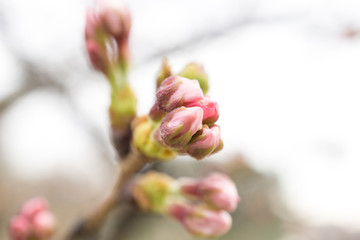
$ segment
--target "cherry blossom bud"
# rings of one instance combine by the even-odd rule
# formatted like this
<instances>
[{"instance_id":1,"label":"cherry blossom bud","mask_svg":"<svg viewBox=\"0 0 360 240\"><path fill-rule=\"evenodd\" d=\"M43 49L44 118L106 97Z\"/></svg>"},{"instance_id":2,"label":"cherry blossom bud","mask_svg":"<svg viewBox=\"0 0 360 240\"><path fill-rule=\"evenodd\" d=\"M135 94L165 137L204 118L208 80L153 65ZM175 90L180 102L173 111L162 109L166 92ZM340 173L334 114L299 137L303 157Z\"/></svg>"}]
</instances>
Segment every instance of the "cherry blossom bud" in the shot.
<instances>
[{"instance_id":1,"label":"cherry blossom bud","mask_svg":"<svg viewBox=\"0 0 360 240\"><path fill-rule=\"evenodd\" d=\"M100 5L100 14L99 14L102 24L103 27L105 31L114 37L117 42L123 40L123 38L127 38L130 32L131 26L131 17L129 12L127 8L125 7L121 7L105 5Z\"/></svg>"},{"instance_id":2,"label":"cherry blossom bud","mask_svg":"<svg viewBox=\"0 0 360 240\"><path fill-rule=\"evenodd\" d=\"M198 193L204 201L213 207L218 209L222 209L230 212L235 210L240 200L236 187L234 183L227 175L220 173L213 173L201 181L198 187Z\"/></svg>"},{"instance_id":3,"label":"cherry blossom bud","mask_svg":"<svg viewBox=\"0 0 360 240\"><path fill-rule=\"evenodd\" d=\"M195 206L188 204L190 203L176 203L169 206L168 210L168 214L177 220L185 227L187 231L194 235L198 237L217 237L223 235L230 229L232 222L231 216L225 211L216 211L210 210L200 206Z\"/></svg>"},{"instance_id":4,"label":"cherry blossom bud","mask_svg":"<svg viewBox=\"0 0 360 240\"><path fill-rule=\"evenodd\" d=\"M172 75L171 69L169 64L167 58L163 58L163 59L162 63L161 68L158 74L156 83L156 87L159 88L164 80Z\"/></svg>"},{"instance_id":5,"label":"cherry blossom bud","mask_svg":"<svg viewBox=\"0 0 360 240\"><path fill-rule=\"evenodd\" d=\"M202 129L195 134L190 141L188 145L187 152L189 155L197 159L201 159L208 156L214 152L214 150L218 148L220 144L221 140L220 134L220 130L219 126L215 125L210 127L210 129L207 125L203 125Z\"/></svg>"},{"instance_id":6,"label":"cherry blossom bud","mask_svg":"<svg viewBox=\"0 0 360 240\"><path fill-rule=\"evenodd\" d=\"M160 109L164 111L169 112L178 107L184 106L184 105L193 103L203 99L204 98L203 93L199 85L198 81L185 78L177 76L172 76L163 81L161 85L158 89L156 94L157 98L157 103Z\"/></svg>"},{"instance_id":7,"label":"cherry blossom bud","mask_svg":"<svg viewBox=\"0 0 360 240\"><path fill-rule=\"evenodd\" d=\"M42 211L35 216L33 220L33 227L34 235L38 236L39 239L46 239L51 236L54 231L55 227L55 221L54 217L52 213L48 211Z\"/></svg>"},{"instance_id":8,"label":"cherry blossom bud","mask_svg":"<svg viewBox=\"0 0 360 240\"><path fill-rule=\"evenodd\" d=\"M85 38L86 40L91 39L95 39L97 34L96 32L100 25L100 21L99 19L93 10L89 9L87 9L86 12L85 32Z\"/></svg>"},{"instance_id":9,"label":"cherry blossom bud","mask_svg":"<svg viewBox=\"0 0 360 240\"><path fill-rule=\"evenodd\" d=\"M184 194L189 197L193 198L197 198L200 200L201 200L201 196L199 193L199 183L202 181L200 180L195 179L191 178L183 177L179 179L178 180L180 192Z\"/></svg>"},{"instance_id":10,"label":"cherry blossom bud","mask_svg":"<svg viewBox=\"0 0 360 240\"><path fill-rule=\"evenodd\" d=\"M131 18L128 9L124 7L114 6L109 5L109 3L100 3L100 10L99 17L101 21L103 31L108 34L111 38L115 40L116 44L117 56L118 62L126 67L130 63L129 42L129 35L131 27Z\"/></svg>"},{"instance_id":11,"label":"cherry blossom bud","mask_svg":"<svg viewBox=\"0 0 360 240\"><path fill-rule=\"evenodd\" d=\"M194 134L202 128L202 122L203 112L201 108L197 107L191 107L189 108L181 107L172 111L164 117L161 123L160 128L160 136L163 142L168 146L180 150L184 149L191 139Z\"/></svg>"},{"instance_id":12,"label":"cherry blossom bud","mask_svg":"<svg viewBox=\"0 0 360 240\"><path fill-rule=\"evenodd\" d=\"M165 174L158 173L154 171L151 171L139 177L135 182L133 189L133 195L135 200L141 209L149 211L163 212L166 206L168 196L170 196L173 189L173 184L174 180L170 177Z\"/></svg>"},{"instance_id":13,"label":"cherry blossom bud","mask_svg":"<svg viewBox=\"0 0 360 240\"><path fill-rule=\"evenodd\" d=\"M10 222L9 229L10 235L12 240L27 240L31 234L31 226L29 222L26 217L19 215L17 215L13 217Z\"/></svg>"},{"instance_id":14,"label":"cherry blossom bud","mask_svg":"<svg viewBox=\"0 0 360 240\"><path fill-rule=\"evenodd\" d=\"M109 5L106 1L98 1L98 7L100 11L90 10L92 9L87 10L86 14L85 37L87 50L92 64L96 69L101 71L108 76L109 79L114 78L114 72L119 71L119 69L126 70L129 64L130 59L129 48L129 34L131 26L131 20L129 12L127 9Z\"/></svg>"},{"instance_id":15,"label":"cherry blossom bud","mask_svg":"<svg viewBox=\"0 0 360 240\"><path fill-rule=\"evenodd\" d=\"M86 40L86 46L87 50L92 66L96 69L105 73L106 72L109 65L109 61L107 56L106 54L106 50L103 49L99 44L92 40L88 40L87 42Z\"/></svg>"},{"instance_id":16,"label":"cherry blossom bud","mask_svg":"<svg viewBox=\"0 0 360 240\"><path fill-rule=\"evenodd\" d=\"M52 213L48 209L48 204L46 200L40 197L37 197L26 202L21 209L18 215L12 218L10 225L10 235L12 240L48 240L54 231L55 227L55 219Z\"/></svg>"},{"instance_id":17,"label":"cherry blossom bud","mask_svg":"<svg viewBox=\"0 0 360 240\"><path fill-rule=\"evenodd\" d=\"M31 220L39 213L48 209L48 204L47 200L41 197L36 197L38 198L34 198L26 202L21 209L20 214L21 215Z\"/></svg>"},{"instance_id":18,"label":"cherry blossom bud","mask_svg":"<svg viewBox=\"0 0 360 240\"><path fill-rule=\"evenodd\" d=\"M204 70L203 66L196 63L191 63L187 65L186 65L184 69L178 75L189 79L194 79L198 81L202 90L205 95L208 90L209 86L208 81L208 76Z\"/></svg>"},{"instance_id":19,"label":"cherry blossom bud","mask_svg":"<svg viewBox=\"0 0 360 240\"><path fill-rule=\"evenodd\" d=\"M186 107L190 107L195 106L200 107L202 108L204 113L203 118L203 123L206 124L212 124L216 122L218 120L219 116L219 106L217 102L215 101L214 101L207 96L203 98L205 99L199 100L201 101L190 103L192 104L187 104Z\"/></svg>"}]
</instances>

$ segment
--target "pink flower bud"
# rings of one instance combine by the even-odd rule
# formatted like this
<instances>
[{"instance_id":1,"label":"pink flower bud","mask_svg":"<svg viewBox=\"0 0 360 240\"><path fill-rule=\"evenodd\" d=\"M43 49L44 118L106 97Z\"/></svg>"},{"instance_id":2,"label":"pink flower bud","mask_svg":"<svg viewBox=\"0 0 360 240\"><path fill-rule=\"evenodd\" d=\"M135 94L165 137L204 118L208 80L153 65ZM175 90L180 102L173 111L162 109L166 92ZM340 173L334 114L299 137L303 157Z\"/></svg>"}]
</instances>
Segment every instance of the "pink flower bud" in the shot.
<instances>
[{"instance_id":1,"label":"pink flower bud","mask_svg":"<svg viewBox=\"0 0 360 240\"><path fill-rule=\"evenodd\" d=\"M40 240L44 240L49 238L53 232L55 227L55 219L52 213L48 209L48 204L46 200L40 197L29 200L25 203L21 209L18 215L13 218L10 223L10 234L12 240L28 240L33 239Z\"/></svg>"},{"instance_id":2,"label":"pink flower bud","mask_svg":"<svg viewBox=\"0 0 360 240\"><path fill-rule=\"evenodd\" d=\"M45 239L49 237L54 232L55 226L55 221L54 217L52 213L48 211L42 211L35 216L33 220L33 228L34 234L40 238L41 239Z\"/></svg>"},{"instance_id":3,"label":"pink flower bud","mask_svg":"<svg viewBox=\"0 0 360 240\"><path fill-rule=\"evenodd\" d=\"M202 122L203 112L201 108L197 107L191 107L189 108L181 107L172 111L164 117L161 123L160 128L160 136L164 144L170 147L181 150L184 149L192 137L196 132L202 128Z\"/></svg>"},{"instance_id":4,"label":"pink flower bud","mask_svg":"<svg viewBox=\"0 0 360 240\"><path fill-rule=\"evenodd\" d=\"M100 3L100 9L99 18L101 19L102 29L110 36L114 39L116 43L117 57L120 62L126 64L130 61L129 45L128 40L129 42L129 35L131 27L131 19L130 14L127 8L117 6L113 6L108 3Z\"/></svg>"},{"instance_id":5,"label":"pink flower bud","mask_svg":"<svg viewBox=\"0 0 360 240\"><path fill-rule=\"evenodd\" d=\"M226 233L230 229L232 222L231 216L225 211L215 211L209 210L203 207L190 205L189 203L180 203L176 204L172 204L168 210L169 215L173 217L177 220L192 234L196 236L203 237L217 237L222 235Z\"/></svg>"},{"instance_id":6,"label":"pink flower bud","mask_svg":"<svg viewBox=\"0 0 360 240\"><path fill-rule=\"evenodd\" d=\"M162 64L159 72L157 77L156 84L156 88L159 88L164 80L172 75L171 67L170 66L168 62L167 58L163 58Z\"/></svg>"},{"instance_id":7,"label":"pink flower bud","mask_svg":"<svg viewBox=\"0 0 360 240\"><path fill-rule=\"evenodd\" d=\"M169 112L178 107L184 106L184 105L193 103L203 99L204 98L203 93L197 80L189 80L189 79L177 76L171 76L162 82L162 83L158 89L156 94L157 98L157 103L160 109L164 111Z\"/></svg>"},{"instance_id":8,"label":"pink flower bud","mask_svg":"<svg viewBox=\"0 0 360 240\"><path fill-rule=\"evenodd\" d=\"M130 32L131 24L131 19L130 14L127 8L107 5L103 6L101 4L100 14L99 14L102 24L103 27L105 31L114 37L117 42L122 40L123 38L127 38Z\"/></svg>"},{"instance_id":9,"label":"pink flower bud","mask_svg":"<svg viewBox=\"0 0 360 240\"><path fill-rule=\"evenodd\" d=\"M182 203L176 203L172 204L168 207L167 211L169 215L177 220L182 221L193 214L194 210L194 206L191 205L191 204L184 202L180 202Z\"/></svg>"},{"instance_id":10,"label":"pink flower bud","mask_svg":"<svg viewBox=\"0 0 360 240\"><path fill-rule=\"evenodd\" d=\"M197 236L204 237L217 237L225 234L231 227L232 223L232 219L228 212L224 211L212 211L203 209L200 214L196 214L191 217L187 218L183 221L183 224L188 231L193 234Z\"/></svg>"},{"instance_id":11,"label":"pink flower bud","mask_svg":"<svg viewBox=\"0 0 360 240\"><path fill-rule=\"evenodd\" d=\"M214 173L201 180L199 180L188 178L184 178L179 180L180 188L181 193L182 193L188 197L202 201L206 203L210 207L220 210L233 211L236 209L237 205L240 200L236 187L234 183L227 175L220 173Z\"/></svg>"},{"instance_id":12,"label":"pink flower bud","mask_svg":"<svg viewBox=\"0 0 360 240\"><path fill-rule=\"evenodd\" d=\"M201 159L205 157L210 155L213 151L219 147L221 140L220 134L220 130L219 126L215 125L209 128L207 125L203 125L203 128L193 136L188 145L187 152L189 155L197 159Z\"/></svg>"},{"instance_id":13,"label":"pink flower bud","mask_svg":"<svg viewBox=\"0 0 360 240\"><path fill-rule=\"evenodd\" d=\"M87 9L86 12L85 32L85 39L91 39L96 38L96 30L99 26L100 22L99 23L99 19L93 10L89 9Z\"/></svg>"},{"instance_id":14,"label":"pink flower bud","mask_svg":"<svg viewBox=\"0 0 360 240\"><path fill-rule=\"evenodd\" d=\"M11 219L9 227L10 235L12 240L24 240L28 239L31 234L31 227L26 217L20 215L16 215L18 216L15 216Z\"/></svg>"},{"instance_id":15,"label":"pink flower bud","mask_svg":"<svg viewBox=\"0 0 360 240\"><path fill-rule=\"evenodd\" d=\"M130 57L128 40L129 42L129 34L131 26L131 20L129 12L125 7L121 8L109 5L106 1L99 1L98 4L99 12L89 9L86 13L85 38L86 42L86 47L92 64L96 69L108 74L111 69L108 68L114 67L118 62L123 67L127 67Z\"/></svg>"},{"instance_id":16,"label":"pink flower bud","mask_svg":"<svg viewBox=\"0 0 360 240\"><path fill-rule=\"evenodd\" d=\"M240 200L236 187L234 183L227 175L220 173L214 173L209 176L203 179L199 184L198 188L198 192L202 199L211 206L218 209L222 209L230 212L235 210Z\"/></svg>"},{"instance_id":17,"label":"pink flower bud","mask_svg":"<svg viewBox=\"0 0 360 240\"><path fill-rule=\"evenodd\" d=\"M180 187L180 192L190 197L199 198L202 196L199 193L199 185L200 181L196 179L184 177L183 177L179 179L178 180Z\"/></svg>"},{"instance_id":18,"label":"pink flower bud","mask_svg":"<svg viewBox=\"0 0 360 240\"><path fill-rule=\"evenodd\" d=\"M203 118L203 123L206 124L210 124L214 123L218 120L219 116L219 106L217 102L212 100L208 97L207 96L202 100L201 100L198 102L194 102L184 106L189 107L196 106L202 108L204 113Z\"/></svg>"},{"instance_id":19,"label":"pink flower bud","mask_svg":"<svg viewBox=\"0 0 360 240\"><path fill-rule=\"evenodd\" d=\"M20 214L30 220L34 220L32 219L39 213L48 209L48 203L46 199L39 197L35 198L34 198L26 202L21 209Z\"/></svg>"},{"instance_id":20,"label":"pink flower bud","mask_svg":"<svg viewBox=\"0 0 360 240\"><path fill-rule=\"evenodd\" d=\"M109 65L109 61L106 54L106 49L105 49L93 40L87 40L86 42L86 46L87 50L92 66L96 69L105 73L106 70Z\"/></svg>"}]
</instances>

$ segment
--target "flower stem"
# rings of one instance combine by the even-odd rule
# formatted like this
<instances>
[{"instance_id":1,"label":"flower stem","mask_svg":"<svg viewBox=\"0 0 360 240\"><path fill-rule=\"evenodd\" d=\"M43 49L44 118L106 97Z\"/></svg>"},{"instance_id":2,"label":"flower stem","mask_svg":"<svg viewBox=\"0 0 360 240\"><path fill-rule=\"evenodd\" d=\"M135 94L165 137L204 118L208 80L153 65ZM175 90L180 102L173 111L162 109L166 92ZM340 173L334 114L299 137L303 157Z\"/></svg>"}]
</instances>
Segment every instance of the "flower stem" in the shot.
<instances>
[{"instance_id":1,"label":"flower stem","mask_svg":"<svg viewBox=\"0 0 360 240\"><path fill-rule=\"evenodd\" d=\"M92 239L89 237L97 235L99 230L102 226L110 212L123 200L124 196L124 190L130 180L141 170L148 161L144 156L137 154L131 151L124 160L120 163L118 176L111 193L99 206L95 208L93 212L80 222L72 232L67 240ZM93 239L97 239L96 237Z\"/></svg>"}]
</instances>

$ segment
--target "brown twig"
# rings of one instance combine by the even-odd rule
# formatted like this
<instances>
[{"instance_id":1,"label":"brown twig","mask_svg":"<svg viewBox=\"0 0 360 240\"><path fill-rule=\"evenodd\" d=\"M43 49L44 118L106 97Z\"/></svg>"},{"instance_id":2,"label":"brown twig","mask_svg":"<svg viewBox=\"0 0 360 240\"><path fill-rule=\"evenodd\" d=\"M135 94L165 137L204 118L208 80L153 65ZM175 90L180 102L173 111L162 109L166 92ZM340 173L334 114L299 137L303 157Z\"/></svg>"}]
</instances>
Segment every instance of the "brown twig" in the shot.
<instances>
[{"instance_id":1,"label":"brown twig","mask_svg":"<svg viewBox=\"0 0 360 240\"><path fill-rule=\"evenodd\" d=\"M72 232L67 239L71 240L86 239L98 239L97 237L99 230L105 221L110 212L123 200L124 196L125 189L129 180L139 172L149 161L147 158L132 151L131 151L124 160L120 163L119 168L119 174L112 191L110 195L86 218L81 221Z\"/></svg>"}]
</instances>

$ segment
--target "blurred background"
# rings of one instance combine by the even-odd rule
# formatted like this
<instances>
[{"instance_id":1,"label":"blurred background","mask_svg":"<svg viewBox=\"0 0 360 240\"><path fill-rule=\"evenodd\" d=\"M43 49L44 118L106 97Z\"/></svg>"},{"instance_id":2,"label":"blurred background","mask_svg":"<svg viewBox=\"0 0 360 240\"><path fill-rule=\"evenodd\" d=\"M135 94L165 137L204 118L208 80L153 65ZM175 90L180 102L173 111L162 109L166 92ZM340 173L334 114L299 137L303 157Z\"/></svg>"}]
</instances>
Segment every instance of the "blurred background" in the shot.
<instances>
[{"instance_id":1,"label":"blurred background","mask_svg":"<svg viewBox=\"0 0 360 240\"><path fill-rule=\"evenodd\" d=\"M202 162L198 162L182 157L170 163L160 164L157 168L174 176L200 176L215 169L229 173L237 184L242 201L233 216L233 228L227 235L218 239L239 240L360 240L360 173L360 116L359 112L360 94L360 2L356 0L190 0L175 1L155 0L129 0L119 2L127 4L134 18L131 39L132 62L131 83L139 98L138 104L139 114L147 113L154 101L155 79L163 56L168 57L170 65L177 71L191 61L202 63L210 77L210 95L220 103L221 111L220 124L225 145L223 151ZM58 240L79 217L85 215L110 189L116 173L116 155L109 140L110 130L107 112L110 90L104 76L90 68L84 45L85 8L95 5L91 0L0 0L0 239L7 239L6 231L8 220L28 198L40 195L47 197L60 222ZM192 239L177 223L155 215L145 214L133 217L121 232L125 239L164 239L183 240Z\"/></svg>"}]
</instances>

